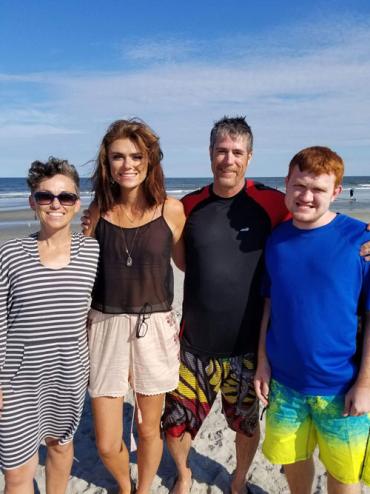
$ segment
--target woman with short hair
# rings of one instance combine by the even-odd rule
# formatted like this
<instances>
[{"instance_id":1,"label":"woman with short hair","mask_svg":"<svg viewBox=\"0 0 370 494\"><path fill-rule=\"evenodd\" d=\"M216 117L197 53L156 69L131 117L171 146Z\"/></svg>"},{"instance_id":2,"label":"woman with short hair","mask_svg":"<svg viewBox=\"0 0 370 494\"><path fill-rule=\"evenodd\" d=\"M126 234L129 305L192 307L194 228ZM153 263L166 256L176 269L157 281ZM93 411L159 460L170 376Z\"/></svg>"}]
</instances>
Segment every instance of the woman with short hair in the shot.
<instances>
[{"instance_id":1,"label":"woman with short hair","mask_svg":"<svg viewBox=\"0 0 370 494\"><path fill-rule=\"evenodd\" d=\"M51 158L45 163L35 161L29 170L27 181L31 191L29 202L40 222L40 231L30 236L7 241L0 248L0 465L5 474L5 494L30 494L34 492L33 481L38 460L38 450L41 442L46 442L47 456L45 465L47 494L65 494L73 459L73 448L72 441L81 416L87 385L89 369L86 324L91 291L94 283L99 252L99 247L96 240L71 232L71 221L80 207L79 190L79 178L75 168L66 161Z\"/></svg>"}]
</instances>

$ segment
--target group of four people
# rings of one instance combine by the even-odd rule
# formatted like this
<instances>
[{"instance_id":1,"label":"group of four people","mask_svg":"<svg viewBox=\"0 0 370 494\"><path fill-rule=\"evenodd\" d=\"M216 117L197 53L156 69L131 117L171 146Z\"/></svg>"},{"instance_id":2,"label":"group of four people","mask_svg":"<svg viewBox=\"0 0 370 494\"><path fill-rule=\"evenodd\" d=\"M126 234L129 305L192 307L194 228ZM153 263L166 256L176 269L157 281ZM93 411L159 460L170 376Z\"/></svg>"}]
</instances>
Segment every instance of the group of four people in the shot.
<instances>
[{"instance_id":1,"label":"group of four people","mask_svg":"<svg viewBox=\"0 0 370 494\"><path fill-rule=\"evenodd\" d=\"M118 483L120 494L131 493L128 452L123 440L122 408L129 386L134 390L138 437L138 494L148 493L162 455L162 428L179 473L172 492L187 494L192 486L188 459L191 444L220 390L223 412L230 428L236 432L236 468L230 487L231 494L244 494L247 490L245 478L259 442L258 397L268 408L264 453L272 462L283 464L292 493L311 492L313 477L312 453L318 441L321 458L327 468L329 491L341 493L358 492L361 474L367 482L365 461L370 422L370 339L366 314L370 309L370 267L359 254L360 246L370 240L365 224L330 212L329 207L340 191L344 162L328 148L316 147L300 151L290 163L286 195L244 177L252 155L253 135L244 118L224 118L214 124L209 147L214 183L183 198L182 202L166 196L158 137L143 121L121 119L110 126L100 146L93 179L94 199L88 214L86 235L71 234L70 221L79 208L78 177L73 167L64 161L35 162L29 171L30 203L41 223L39 234L5 243L0 250L1 285L0 380L3 402L0 424L0 463L5 473L6 494L31 494L40 441L47 442L46 479L47 493L64 494L73 457L72 439L80 418L87 379L92 403L97 445L101 458ZM183 311L180 331L172 309L173 279L171 256L178 267L185 270ZM361 345L357 329L358 314L363 315ZM87 323L88 348L86 338L86 319L91 289L92 299ZM257 364L257 350L261 321L262 325Z\"/></svg>"}]
</instances>

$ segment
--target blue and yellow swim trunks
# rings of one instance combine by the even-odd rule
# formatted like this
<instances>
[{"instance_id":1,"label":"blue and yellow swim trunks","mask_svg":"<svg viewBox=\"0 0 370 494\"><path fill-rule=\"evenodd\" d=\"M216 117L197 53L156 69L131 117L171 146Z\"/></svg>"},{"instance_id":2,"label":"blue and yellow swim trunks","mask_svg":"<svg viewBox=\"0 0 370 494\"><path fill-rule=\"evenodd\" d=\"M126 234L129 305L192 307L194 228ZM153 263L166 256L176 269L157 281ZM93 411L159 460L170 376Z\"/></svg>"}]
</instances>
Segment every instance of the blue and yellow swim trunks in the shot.
<instances>
[{"instance_id":1,"label":"blue and yellow swim trunks","mask_svg":"<svg viewBox=\"0 0 370 494\"><path fill-rule=\"evenodd\" d=\"M271 463L280 464L290 464L310 458L316 446L319 446L320 458L328 472L337 480L346 484L352 484L360 481L364 465L365 453L369 434L370 420L368 415L343 417L344 401L344 395L326 396L315 396L302 394L273 380L270 385L269 404L266 416L266 434L262 449L265 455Z\"/></svg>"},{"instance_id":2,"label":"blue and yellow swim trunks","mask_svg":"<svg viewBox=\"0 0 370 494\"><path fill-rule=\"evenodd\" d=\"M361 480L370 487L370 431L369 429L369 434L367 444L363 469L362 468Z\"/></svg>"}]
</instances>

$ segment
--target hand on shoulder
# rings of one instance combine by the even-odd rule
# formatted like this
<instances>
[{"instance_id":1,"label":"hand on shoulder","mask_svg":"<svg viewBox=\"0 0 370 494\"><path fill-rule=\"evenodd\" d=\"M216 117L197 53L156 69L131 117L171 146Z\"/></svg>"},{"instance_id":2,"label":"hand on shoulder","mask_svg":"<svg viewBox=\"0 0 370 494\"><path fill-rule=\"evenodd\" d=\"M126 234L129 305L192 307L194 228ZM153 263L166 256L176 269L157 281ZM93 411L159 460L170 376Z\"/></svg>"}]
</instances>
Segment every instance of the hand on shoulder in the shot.
<instances>
[{"instance_id":1,"label":"hand on shoulder","mask_svg":"<svg viewBox=\"0 0 370 494\"><path fill-rule=\"evenodd\" d=\"M94 236L95 228L100 216L98 207L93 201L87 210L83 210L83 215L81 218L81 225L82 231L85 236Z\"/></svg>"}]
</instances>

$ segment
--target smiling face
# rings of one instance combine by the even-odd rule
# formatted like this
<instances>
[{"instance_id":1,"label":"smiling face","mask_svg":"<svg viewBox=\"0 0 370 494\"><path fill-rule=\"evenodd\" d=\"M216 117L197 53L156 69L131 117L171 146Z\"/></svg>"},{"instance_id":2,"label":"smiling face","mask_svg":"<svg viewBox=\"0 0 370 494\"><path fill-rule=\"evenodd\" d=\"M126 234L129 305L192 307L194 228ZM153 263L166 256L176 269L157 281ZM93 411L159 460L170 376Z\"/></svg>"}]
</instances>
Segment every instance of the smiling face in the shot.
<instances>
[{"instance_id":1,"label":"smiling face","mask_svg":"<svg viewBox=\"0 0 370 494\"><path fill-rule=\"evenodd\" d=\"M148 161L145 155L133 141L127 138L124 138L113 141L108 150L108 159L110 167L111 178L123 189L131 189L138 188L144 181L147 175L148 169Z\"/></svg>"},{"instance_id":2,"label":"smiling face","mask_svg":"<svg viewBox=\"0 0 370 494\"><path fill-rule=\"evenodd\" d=\"M331 204L343 189L341 185L335 186L336 178L334 174L321 174L317 175L304 171L300 171L299 167L295 166L286 180L286 191L285 202L287 207L292 214L293 218L293 224L297 227L303 229L311 229L323 226L331 221L335 215L329 209Z\"/></svg>"},{"instance_id":3,"label":"smiling face","mask_svg":"<svg viewBox=\"0 0 370 494\"><path fill-rule=\"evenodd\" d=\"M56 196L64 192L73 194L77 194L76 186L73 180L69 177L61 174L57 174L52 177L42 180L29 198L29 202L31 207L36 213L40 221L41 228L48 231L57 231L65 228L69 228L71 222L74 216L80 209L80 200L78 199L74 205L66 206L61 204L57 198L54 198L50 204L41 205L36 202L34 195L37 192L48 192Z\"/></svg>"},{"instance_id":4,"label":"smiling face","mask_svg":"<svg viewBox=\"0 0 370 494\"><path fill-rule=\"evenodd\" d=\"M248 144L246 136L231 136L227 134L221 135L216 140L213 149L210 149L210 154L212 170L214 177L214 192L221 197L231 197L239 192L243 188L245 180L245 173L252 154L248 149Z\"/></svg>"}]
</instances>

